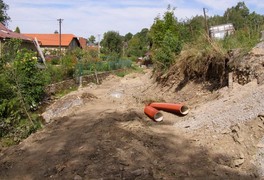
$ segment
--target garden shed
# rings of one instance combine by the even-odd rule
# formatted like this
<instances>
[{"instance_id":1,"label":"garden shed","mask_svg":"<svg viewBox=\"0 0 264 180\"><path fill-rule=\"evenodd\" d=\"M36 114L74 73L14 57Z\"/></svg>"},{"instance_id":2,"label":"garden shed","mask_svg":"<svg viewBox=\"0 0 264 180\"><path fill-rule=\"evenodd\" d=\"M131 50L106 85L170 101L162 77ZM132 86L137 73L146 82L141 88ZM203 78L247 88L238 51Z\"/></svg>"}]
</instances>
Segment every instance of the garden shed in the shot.
<instances>
[{"instance_id":1,"label":"garden shed","mask_svg":"<svg viewBox=\"0 0 264 180\"><path fill-rule=\"evenodd\" d=\"M0 56L2 56L3 43L4 44L6 42L10 39L18 39L22 40L22 45L21 43L22 48L26 48L34 51L38 51L37 50L32 38L26 36L22 34L14 32L11 30L10 30L1 23L0 24Z\"/></svg>"},{"instance_id":2,"label":"garden shed","mask_svg":"<svg viewBox=\"0 0 264 180\"><path fill-rule=\"evenodd\" d=\"M228 36L234 33L235 30L233 24L229 23L228 24L224 24L210 27L209 32L210 32L210 36L211 38L220 39L224 39L224 37Z\"/></svg>"}]
</instances>

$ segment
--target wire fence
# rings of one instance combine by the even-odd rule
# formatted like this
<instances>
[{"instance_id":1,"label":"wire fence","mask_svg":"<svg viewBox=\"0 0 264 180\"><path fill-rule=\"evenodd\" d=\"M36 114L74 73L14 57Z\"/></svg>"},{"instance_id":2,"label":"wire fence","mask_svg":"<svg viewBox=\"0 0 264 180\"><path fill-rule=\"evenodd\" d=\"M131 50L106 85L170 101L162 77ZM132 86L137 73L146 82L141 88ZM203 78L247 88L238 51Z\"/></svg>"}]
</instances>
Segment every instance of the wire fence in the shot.
<instances>
[{"instance_id":1,"label":"wire fence","mask_svg":"<svg viewBox=\"0 0 264 180\"><path fill-rule=\"evenodd\" d=\"M88 62L82 63L84 62L79 61L76 66L76 75L80 76L83 75L89 75L94 73L95 72L102 72L114 70L129 68L132 66L132 61L130 60L117 60L113 61L104 61L92 62Z\"/></svg>"}]
</instances>

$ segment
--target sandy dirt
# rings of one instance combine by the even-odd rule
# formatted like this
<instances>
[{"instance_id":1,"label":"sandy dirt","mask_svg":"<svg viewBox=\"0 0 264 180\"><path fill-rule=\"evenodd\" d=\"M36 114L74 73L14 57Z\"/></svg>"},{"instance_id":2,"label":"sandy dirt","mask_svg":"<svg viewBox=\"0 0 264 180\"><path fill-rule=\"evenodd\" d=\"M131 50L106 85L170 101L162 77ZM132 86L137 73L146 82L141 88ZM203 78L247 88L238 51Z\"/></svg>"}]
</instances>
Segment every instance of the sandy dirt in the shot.
<instances>
[{"instance_id":1,"label":"sandy dirt","mask_svg":"<svg viewBox=\"0 0 264 180\"><path fill-rule=\"evenodd\" d=\"M175 92L174 88L162 88L151 80L151 70L147 70L143 74L130 74L122 78L114 76L110 76L100 85L91 84L62 98L49 107L43 115L48 123L44 128L19 144L1 151L0 156L0 179L96 179L100 180L109 179L259 179L264 178L264 100L263 95L264 86L259 85L255 82L242 86L235 84L232 90L225 88L212 92L203 89L203 87L194 83L189 83L179 92ZM190 113L183 118L163 111L164 120L158 123L151 120L143 113L145 103L150 101L183 102L190 108Z\"/></svg>"}]
</instances>

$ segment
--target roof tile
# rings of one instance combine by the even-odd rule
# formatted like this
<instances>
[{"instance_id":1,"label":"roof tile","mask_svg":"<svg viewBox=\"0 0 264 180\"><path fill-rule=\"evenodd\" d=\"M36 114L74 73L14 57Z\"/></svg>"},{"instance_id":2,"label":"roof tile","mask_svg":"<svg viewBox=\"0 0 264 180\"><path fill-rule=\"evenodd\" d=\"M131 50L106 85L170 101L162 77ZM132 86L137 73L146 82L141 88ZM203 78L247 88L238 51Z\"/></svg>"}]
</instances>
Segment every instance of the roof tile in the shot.
<instances>
[{"instance_id":1,"label":"roof tile","mask_svg":"<svg viewBox=\"0 0 264 180\"><path fill-rule=\"evenodd\" d=\"M14 32L5 27L1 22L0 25L0 38L12 38L21 39L27 41L32 41L33 39L22 34Z\"/></svg>"},{"instance_id":2,"label":"roof tile","mask_svg":"<svg viewBox=\"0 0 264 180\"><path fill-rule=\"evenodd\" d=\"M38 41L40 41L42 46L59 46L60 44L59 39L60 35L58 34L23 34L26 36L33 38L37 38ZM73 38L76 38L75 35L71 34L61 34L61 46L69 46Z\"/></svg>"}]
</instances>

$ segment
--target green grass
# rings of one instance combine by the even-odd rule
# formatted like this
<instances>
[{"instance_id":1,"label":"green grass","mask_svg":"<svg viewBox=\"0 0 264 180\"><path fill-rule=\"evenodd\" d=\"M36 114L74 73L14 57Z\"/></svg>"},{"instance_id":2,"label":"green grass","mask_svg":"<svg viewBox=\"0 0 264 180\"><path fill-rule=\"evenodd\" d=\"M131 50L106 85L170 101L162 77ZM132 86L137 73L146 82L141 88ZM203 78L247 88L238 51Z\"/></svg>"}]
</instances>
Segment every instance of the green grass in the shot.
<instances>
[{"instance_id":1,"label":"green grass","mask_svg":"<svg viewBox=\"0 0 264 180\"><path fill-rule=\"evenodd\" d=\"M116 72L114 74L119 77L123 77L130 73L131 72L129 72L125 70L124 71Z\"/></svg>"},{"instance_id":2,"label":"green grass","mask_svg":"<svg viewBox=\"0 0 264 180\"><path fill-rule=\"evenodd\" d=\"M66 95L66 94L70 94L69 93L77 90L78 88L76 85L75 87L71 87L68 89L63 90L59 92L56 94L55 93L55 98L59 98L58 99Z\"/></svg>"}]
</instances>

